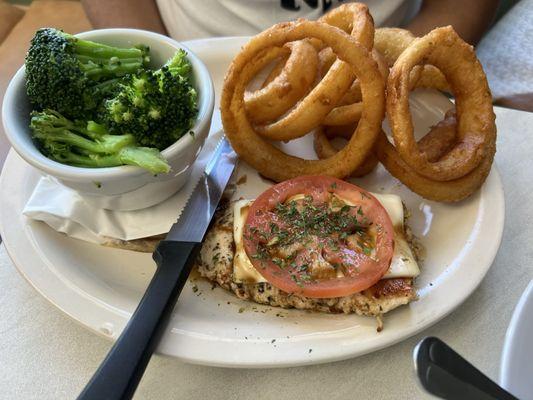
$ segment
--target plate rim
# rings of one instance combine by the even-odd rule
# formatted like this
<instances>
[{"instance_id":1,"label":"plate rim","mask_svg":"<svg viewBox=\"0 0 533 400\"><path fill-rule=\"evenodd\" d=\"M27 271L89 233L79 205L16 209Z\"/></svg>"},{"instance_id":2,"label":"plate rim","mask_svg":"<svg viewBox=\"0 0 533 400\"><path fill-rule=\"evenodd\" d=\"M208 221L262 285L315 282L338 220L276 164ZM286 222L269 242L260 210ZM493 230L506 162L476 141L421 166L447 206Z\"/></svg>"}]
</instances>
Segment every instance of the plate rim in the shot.
<instances>
[{"instance_id":1,"label":"plate rim","mask_svg":"<svg viewBox=\"0 0 533 400\"><path fill-rule=\"evenodd\" d=\"M379 342L362 349L329 356L305 355L289 360L273 360L262 362L240 359L238 361L217 359L210 357L200 357L189 354L178 354L175 349L175 340L168 339L168 331L158 349L158 353L176 357L190 363L206 365L230 367L263 368L297 366L323 363L342 360L359 356L390 346L418 333L446 317L469 297L479 285L492 265L501 243L504 228L505 208L504 190L498 169L494 163L486 183L482 186L480 195L483 202L490 202L495 209L497 223L492 223L491 251L483 253L483 257L486 261L482 270L478 271L475 280L469 282L468 288L464 288L460 296L455 296L453 301L447 305L439 315L427 322L407 328L393 339ZM16 245L11 242L11 235L6 233L4 226L0 222L0 230L8 254L19 272L39 294L82 326L108 339L116 339L117 333L111 337L86 321L96 318L82 318L70 310L72 304L68 307L59 304L43 289L36 284L21 264L15 250ZM234 46L242 44L246 37L233 37L229 38L217 38L191 41L183 43L193 48L195 43L205 45L210 41L224 42ZM7 171L11 163L16 162L17 154L11 149L0 177L0 188L5 188L5 181L9 179ZM78 296L77 302L87 302L91 305L108 309L105 304L96 304L88 293L83 296ZM113 310L115 318L128 318L127 315L117 315L117 310ZM489 185L495 189L489 196L485 193ZM0 209L0 221L4 220L2 209L7 209L3 206ZM1 201L2 205L7 201L6 196L2 196ZM479 215L478 217L474 226L478 225ZM24 231L28 229L24 223ZM28 170L19 173L29 173ZM29 169L30 167L21 160Z\"/></svg>"}]
</instances>

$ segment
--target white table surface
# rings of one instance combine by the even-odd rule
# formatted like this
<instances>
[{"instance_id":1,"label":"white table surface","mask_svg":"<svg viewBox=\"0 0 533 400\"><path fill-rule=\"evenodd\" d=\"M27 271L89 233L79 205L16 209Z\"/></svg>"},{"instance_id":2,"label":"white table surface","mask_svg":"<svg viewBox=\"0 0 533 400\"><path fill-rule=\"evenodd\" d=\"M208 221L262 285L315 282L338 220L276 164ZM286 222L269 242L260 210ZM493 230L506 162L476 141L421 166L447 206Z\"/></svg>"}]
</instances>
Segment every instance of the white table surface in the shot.
<instances>
[{"instance_id":1,"label":"white table surface","mask_svg":"<svg viewBox=\"0 0 533 400\"><path fill-rule=\"evenodd\" d=\"M417 341L428 335L439 336L492 378L497 379L503 339L515 305L533 275L533 124L533 114L497 108L498 142L497 163L505 186L506 222L502 245L492 267L479 287L463 305L449 316L424 332L385 350L347 361L301 368L263 370L226 369L189 365L172 358L154 356L136 393L137 399L300 399L420 399L429 398L416 384L412 366L412 350ZM112 346L110 342L86 330L46 301L19 275L2 245L0 253L0 399L74 399Z\"/></svg>"}]
</instances>

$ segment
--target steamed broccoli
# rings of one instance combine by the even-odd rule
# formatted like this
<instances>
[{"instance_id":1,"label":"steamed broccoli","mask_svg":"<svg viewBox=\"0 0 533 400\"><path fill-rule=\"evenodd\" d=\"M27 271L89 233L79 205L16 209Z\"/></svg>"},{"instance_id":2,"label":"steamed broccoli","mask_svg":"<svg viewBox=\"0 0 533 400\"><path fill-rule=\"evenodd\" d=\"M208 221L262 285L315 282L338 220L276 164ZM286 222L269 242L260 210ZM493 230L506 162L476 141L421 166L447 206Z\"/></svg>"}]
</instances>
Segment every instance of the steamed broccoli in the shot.
<instances>
[{"instance_id":1,"label":"steamed broccoli","mask_svg":"<svg viewBox=\"0 0 533 400\"><path fill-rule=\"evenodd\" d=\"M118 135L109 134L106 127L95 122L70 121L59 113L51 110L45 110L41 112L32 112L30 126L33 137L39 144L42 152L48 157L59 162L80 167L110 167L128 164L144 168L154 174L169 172L170 168L168 164L156 148L136 147L135 139L132 134Z\"/></svg>"},{"instance_id":2,"label":"steamed broccoli","mask_svg":"<svg viewBox=\"0 0 533 400\"><path fill-rule=\"evenodd\" d=\"M35 109L53 109L70 118L77 119L87 118L88 111L94 111L105 96L111 96L114 92L118 78L131 73L135 73L149 62L147 47L123 49L79 39L67 33L51 28L38 29L32 41L26 59L26 88L28 96Z\"/></svg>"},{"instance_id":3,"label":"steamed broccoli","mask_svg":"<svg viewBox=\"0 0 533 400\"><path fill-rule=\"evenodd\" d=\"M105 101L104 109L101 114L102 122L106 124L112 133L132 133L140 145L157 148L163 150L175 142L191 129L198 112L197 105L197 94L190 81L190 73L192 68L185 51L180 50L160 69L155 71L143 70L131 75L126 76L120 83L116 96Z\"/></svg>"}]
</instances>

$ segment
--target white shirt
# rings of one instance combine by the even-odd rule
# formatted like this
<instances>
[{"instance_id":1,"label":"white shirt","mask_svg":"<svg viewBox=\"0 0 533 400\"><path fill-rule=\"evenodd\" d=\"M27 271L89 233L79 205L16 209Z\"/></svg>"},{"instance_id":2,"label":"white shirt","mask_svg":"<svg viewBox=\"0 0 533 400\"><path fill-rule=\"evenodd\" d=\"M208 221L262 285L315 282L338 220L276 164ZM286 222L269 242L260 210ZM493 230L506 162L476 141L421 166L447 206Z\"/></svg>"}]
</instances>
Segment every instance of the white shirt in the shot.
<instances>
[{"instance_id":1,"label":"white shirt","mask_svg":"<svg viewBox=\"0 0 533 400\"><path fill-rule=\"evenodd\" d=\"M315 20L329 10L348 1L338 0L156 0L163 21L170 36L178 40L183 40L219 36L252 36L279 22L288 21L300 18ZM367 4L374 19L376 26L403 26L418 12L421 0L367 0L362 2Z\"/></svg>"}]
</instances>

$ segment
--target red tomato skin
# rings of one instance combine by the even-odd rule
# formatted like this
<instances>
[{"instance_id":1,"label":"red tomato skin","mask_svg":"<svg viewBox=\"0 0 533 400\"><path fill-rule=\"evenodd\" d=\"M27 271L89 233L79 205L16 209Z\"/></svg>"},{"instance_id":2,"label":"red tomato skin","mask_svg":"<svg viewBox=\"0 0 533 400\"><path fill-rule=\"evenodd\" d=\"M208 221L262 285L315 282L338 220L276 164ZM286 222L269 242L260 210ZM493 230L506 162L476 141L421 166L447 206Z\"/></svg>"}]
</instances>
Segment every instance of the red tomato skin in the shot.
<instances>
[{"instance_id":1,"label":"red tomato skin","mask_svg":"<svg viewBox=\"0 0 533 400\"><path fill-rule=\"evenodd\" d=\"M312 298L330 298L347 296L364 290L372 286L379 281L389 268L394 249L394 229L388 213L378 200L367 191L357 186L342 180L325 176L303 176L276 184L261 194L250 207L245 225L244 244L245 250L255 268L269 283L286 292ZM381 229L376 241L377 262L362 254L363 261L360 266L360 273L354 276L300 284L294 281L291 277L290 271L279 267L270 260L259 260L254 257L258 249L257 243L251 240L250 229L254 227L265 223L265 212L274 209L278 203L282 203L292 196L303 193L312 195L314 199L324 199L332 193L362 207L364 215Z\"/></svg>"}]
</instances>

